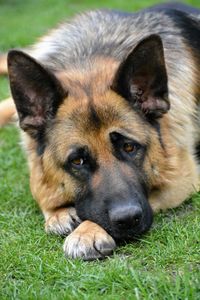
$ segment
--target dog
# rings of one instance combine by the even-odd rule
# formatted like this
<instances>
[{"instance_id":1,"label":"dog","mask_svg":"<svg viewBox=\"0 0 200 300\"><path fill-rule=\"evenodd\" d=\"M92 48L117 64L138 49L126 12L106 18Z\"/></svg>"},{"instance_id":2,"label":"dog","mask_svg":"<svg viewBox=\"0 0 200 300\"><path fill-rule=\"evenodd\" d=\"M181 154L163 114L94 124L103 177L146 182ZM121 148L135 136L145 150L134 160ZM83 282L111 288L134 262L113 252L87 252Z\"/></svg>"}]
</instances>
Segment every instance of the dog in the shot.
<instances>
[{"instance_id":1,"label":"dog","mask_svg":"<svg viewBox=\"0 0 200 300\"><path fill-rule=\"evenodd\" d=\"M103 258L111 254L118 242L136 239L149 230L153 220L153 213L178 206L187 198L198 190L199 182L198 163L198 150L200 139L199 105L200 95L200 10L180 5L177 10L161 6L135 13L104 10L90 11L77 16L70 22L62 24L40 40L33 46L23 50L11 50L0 58L0 69L2 74L8 71L12 98L1 103L0 110L1 125L7 123L17 111L18 118L30 171L30 186L32 194L42 210L45 220L45 228L47 232L65 236L64 252L67 257L89 260Z\"/></svg>"}]
</instances>

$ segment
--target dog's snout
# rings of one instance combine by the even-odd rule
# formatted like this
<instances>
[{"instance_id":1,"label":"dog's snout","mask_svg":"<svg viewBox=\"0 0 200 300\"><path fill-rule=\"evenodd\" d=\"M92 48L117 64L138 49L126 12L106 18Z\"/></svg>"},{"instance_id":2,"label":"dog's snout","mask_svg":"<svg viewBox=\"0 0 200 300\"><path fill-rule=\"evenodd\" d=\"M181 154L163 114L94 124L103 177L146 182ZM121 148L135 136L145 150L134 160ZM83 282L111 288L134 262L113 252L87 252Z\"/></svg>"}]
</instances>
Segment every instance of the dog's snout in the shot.
<instances>
[{"instance_id":1,"label":"dog's snout","mask_svg":"<svg viewBox=\"0 0 200 300\"><path fill-rule=\"evenodd\" d=\"M137 226L141 223L142 215L142 210L140 207L134 206L130 206L132 207L117 207L112 209L109 214L111 223L115 226L122 228L133 228Z\"/></svg>"}]
</instances>

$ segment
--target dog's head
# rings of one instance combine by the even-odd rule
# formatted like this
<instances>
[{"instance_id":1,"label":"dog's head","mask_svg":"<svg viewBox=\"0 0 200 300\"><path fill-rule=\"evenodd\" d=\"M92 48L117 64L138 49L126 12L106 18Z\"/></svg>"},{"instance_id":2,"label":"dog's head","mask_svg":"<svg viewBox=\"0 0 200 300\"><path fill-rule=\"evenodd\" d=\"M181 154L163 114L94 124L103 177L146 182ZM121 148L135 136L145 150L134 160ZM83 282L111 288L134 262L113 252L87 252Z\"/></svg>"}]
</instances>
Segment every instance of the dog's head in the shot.
<instances>
[{"instance_id":1,"label":"dog's head","mask_svg":"<svg viewBox=\"0 0 200 300\"><path fill-rule=\"evenodd\" d=\"M27 55L21 52L13 50L8 54L8 64L11 90L17 109L21 128L35 141L37 154L41 159L44 176L48 185L55 185L53 189L60 189L66 197L66 203L74 203L77 213L82 220L88 219L97 223L109 232L115 239L126 239L133 238L148 230L152 222L152 211L148 201L149 192L159 180L159 173L163 166L164 154L164 149L159 128L159 121L169 108L167 84L167 79L162 42L158 36L153 35L141 41L121 64L109 58L96 58L86 67L58 72L54 75L43 66Z\"/></svg>"}]
</instances>

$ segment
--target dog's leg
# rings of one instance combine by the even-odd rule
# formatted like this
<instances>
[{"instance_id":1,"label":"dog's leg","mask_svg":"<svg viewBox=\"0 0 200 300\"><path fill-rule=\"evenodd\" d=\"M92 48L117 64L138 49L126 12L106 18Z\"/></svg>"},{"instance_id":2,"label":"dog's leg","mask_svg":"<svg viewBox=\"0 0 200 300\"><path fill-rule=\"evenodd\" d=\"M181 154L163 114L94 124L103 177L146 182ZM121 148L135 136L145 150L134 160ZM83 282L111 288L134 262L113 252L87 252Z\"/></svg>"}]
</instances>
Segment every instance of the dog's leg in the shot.
<instances>
[{"instance_id":1,"label":"dog's leg","mask_svg":"<svg viewBox=\"0 0 200 300\"><path fill-rule=\"evenodd\" d=\"M1 54L0 57L0 75L4 75L8 73L7 64L7 54Z\"/></svg>"},{"instance_id":2,"label":"dog's leg","mask_svg":"<svg viewBox=\"0 0 200 300\"><path fill-rule=\"evenodd\" d=\"M16 108L12 98L9 98L1 102L0 103L0 127L4 126L5 125L11 121L12 121L16 113Z\"/></svg>"},{"instance_id":3,"label":"dog's leg","mask_svg":"<svg viewBox=\"0 0 200 300\"><path fill-rule=\"evenodd\" d=\"M188 153L188 154L184 155L182 161L177 169L177 173L173 176L172 180L163 186L162 188L153 190L150 196L149 201L152 208L155 213L159 211L177 207L178 206L191 195L199 190L199 176L198 171L197 164L192 156Z\"/></svg>"},{"instance_id":4,"label":"dog's leg","mask_svg":"<svg viewBox=\"0 0 200 300\"><path fill-rule=\"evenodd\" d=\"M47 233L52 233L54 234L67 236L70 233L81 223L81 220L77 216L75 208L71 207L67 207L69 208L64 208L56 209L53 211L43 211L43 213L45 217L46 222L45 223L45 229Z\"/></svg>"},{"instance_id":5,"label":"dog's leg","mask_svg":"<svg viewBox=\"0 0 200 300\"><path fill-rule=\"evenodd\" d=\"M41 203L39 203L45 217L45 229L47 233L51 233L60 235L64 236L68 236L65 241L64 246L64 252L67 257L76 258L81 258L85 260L90 260L103 258L106 256L110 255L116 246L115 242L111 236L102 228L98 225L94 223L89 221L85 221L81 223L81 221L77 215L75 208L71 207L65 207L57 209L47 210L43 208Z\"/></svg>"},{"instance_id":6,"label":"dog's leg","mask_svg":"<svg viewBox=\"0 0 200 300\"><path fill-rule=\"evenodd\" d=\"M91 260L104 258L112 253L116 246L115 242L111 236L102 228L98 225L90 221L83 221L66 239L63 247L66 257L77 258L81 258L85 260Z\"/></svg>"},{"instance_id":7,"label":"dog's leg","mask_svg":"<svg viewBox=\"0 0 200 300\"><path fill-rule=\"evenodd\" d=\"M45 224L45 229L47 233L57 234L64 236L68 236L65 241L64 246L64 252L67 257L76 258L81 258L85 260L91 260L99 258L103 258L108 255L112 253L116 246L115 242L111 236L102 228L98 225L94 223L89 221L85 221L81 223L81 221L77 215L74 207L61 208L49 211L41 207L46 221Z\"/></svg>"}]
</instances>

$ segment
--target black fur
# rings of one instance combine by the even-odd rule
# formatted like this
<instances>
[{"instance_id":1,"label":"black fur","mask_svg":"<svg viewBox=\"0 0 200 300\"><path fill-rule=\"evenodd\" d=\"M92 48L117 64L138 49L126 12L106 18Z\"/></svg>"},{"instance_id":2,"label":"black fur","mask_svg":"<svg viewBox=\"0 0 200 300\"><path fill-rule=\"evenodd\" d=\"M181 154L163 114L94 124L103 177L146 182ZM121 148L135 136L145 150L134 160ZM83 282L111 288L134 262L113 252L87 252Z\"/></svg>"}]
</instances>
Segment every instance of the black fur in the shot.
<instances>
[{"instance_id":1,"label":"black fur","mask_svg":"<svg viewBox=\"0 0 200 300\"><path fill-rule=\"evenodd\" d=\"M48 71L40 64L23 52L13 50L8 53L8 67L10 80L11 92L17 108L21 128L30 134L38 143L38 154L42 154L45 147L45 132L50 120L54 117L59 106L62 102L66 94L55 76Z\"/></svg>"},{"instance_id":2,"label":"black fur","mask_svg":"<svg viewBox=\"0 0 200 300\"><path fill-rule=\"evenodd\" d=\"M167 74L165 66L164 56L162 42L159 36L155 35L152 35L141 41L121 64L115 78L113 85L113 89L131 102L134 107L140 109L149 117L160 117L169 110L170 107L168 99Z\"/></svg>"}]
</instances>

